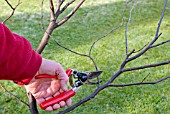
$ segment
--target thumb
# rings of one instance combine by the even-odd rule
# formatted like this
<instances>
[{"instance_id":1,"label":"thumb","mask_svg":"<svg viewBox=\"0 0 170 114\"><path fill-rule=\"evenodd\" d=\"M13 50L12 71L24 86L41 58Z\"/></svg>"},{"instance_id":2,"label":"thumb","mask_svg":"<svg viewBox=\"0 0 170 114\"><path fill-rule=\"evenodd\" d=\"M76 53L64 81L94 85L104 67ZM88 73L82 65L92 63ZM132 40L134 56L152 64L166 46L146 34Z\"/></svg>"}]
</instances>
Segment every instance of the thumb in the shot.
<instances>
[{"instance_id":1,"label":"thumb","mask_svg":"<svg viewBox=\"0 0 170 114\"><path fill-rule=\"evenodd\" d=\"M58 78L58 79L60 82L61 89L65 91L69 89L67 89L68 77L62 66L61 66L59 63L56 71L56 74Z\"/></svg>"},{"instance_id":2,"label":"thumb","mask_svg":"<svg viewBox=\"0 0 170 114\"><path fill-rule=\"evenodd\" d=\"M64 91L68 90L67 85L67 81L63 80L60 80L61 89Z\"/></svg>"},{"instance_id":3,"label":"thumb","mask_svg":"<svg viewBox=\"0 0 170 114\"><path fill-rule=\"evenodd\" d=\"M62 88L65 92L67 89L67 87L68 77L66 73L61 64L54 61L48 60L43 58L42 63L38 72L38 74L44 74L55 75L59 78L58 79L60 82L61 90Z\"/></svg>"}]
</instances>

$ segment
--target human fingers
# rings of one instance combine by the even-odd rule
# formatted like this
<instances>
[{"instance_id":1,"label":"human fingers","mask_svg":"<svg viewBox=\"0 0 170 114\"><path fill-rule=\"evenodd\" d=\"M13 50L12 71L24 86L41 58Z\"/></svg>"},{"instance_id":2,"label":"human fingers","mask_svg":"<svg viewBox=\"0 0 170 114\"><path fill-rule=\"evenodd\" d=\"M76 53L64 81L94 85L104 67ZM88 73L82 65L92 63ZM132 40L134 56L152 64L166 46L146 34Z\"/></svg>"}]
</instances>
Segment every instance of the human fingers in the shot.
<instances>
[{"instance_id":1,"label":"human fingers","mask_svg":"<svg viewBox=\"0 0 170 114\"><path fill-rule=\"evenodd\" d=\"M39 105L47 99L41 98L38 99L36 99L36 100ZM53 111L53 107L51 106L50 106L45 109L45 110L50 112ZM48 100L50 98L49 96Z\"/></svg>"},{"instance_id":2,"label":"human fingers","mask_svg":"<svg viewBox=\"0 0 170 114\"><path fill-rule=\"evenodd\" d=\"M72 102L71 98L70 98L66 100L66 104L67 106L71 106Z\"/></svg>"},{"instance_id":3,"label":"human fingers","mask_svg":"<svg viewBox=\"0 0 170 114\"><path fill-rule=\"evenodd\" d=\"M51 106L50 106L45 109L45 110L50 112L53 111L53 107ZM46 100L53 98L54 97L50 96L45 99Z\"/></svg>"},{"instance_id":4,"label":"human fingers","mask_svg":"<svg viewBox=\"0 0 170 114\"><path fill-rule=\"evenodd\" d=\"M54 104L52 108L55 110L59 109L60 108L61 108L59 104L55 104L55 106Z\"/></svg>"},{"instance_id":5,"label":"human fingers","mask_svg":"<svg viewBox=\"0 0 170 114\"><path fill-rule=\"evenodd\" d=\"M57 67L56 74L55 74L60 82L61 90L62 88L65 92L67 89L67 84L69 79L65 71L61 65L62 64L58 64Z\"/></svg>"}]
</instances>

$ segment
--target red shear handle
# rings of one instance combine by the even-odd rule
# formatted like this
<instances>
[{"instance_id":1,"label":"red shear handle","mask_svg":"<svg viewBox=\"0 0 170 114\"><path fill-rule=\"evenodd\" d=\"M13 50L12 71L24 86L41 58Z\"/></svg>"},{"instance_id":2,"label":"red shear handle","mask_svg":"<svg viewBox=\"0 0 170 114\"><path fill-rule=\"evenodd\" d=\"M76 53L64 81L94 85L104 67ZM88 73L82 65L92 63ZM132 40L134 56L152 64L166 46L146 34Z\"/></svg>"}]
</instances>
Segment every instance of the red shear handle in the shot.
<instances>
[{"instance_id":1,"label":"red shear handle","mask_svg":"<svg viewBox=\"0 0 170 114\"><path fill-rule=\"evenodd\" d=\"M59 95L45 101L40 104L40 107L44 110L49 106L51 106L62 101L65 101L75 95L75 91L72 90L74 89L70 89L70 90L64 92L60 94ZM40 74L39 76L38 74L35 78L35 79L48 78L53 78L58 79L57 76L53 76L46 74ZM70 68L66 70L66 75L67 73L68 77L71 75L72 71L72 68L71 70Z\"/></svg>"},{"instance_id":2,"label":"red shear handle","mask_svg":"<svg viewBox=\"0 0 170 114\"><path fill-rule=\"evenodd\" d=\"M41 74L36 76L35 75L35 79L48 78L53 78L58 79L57 76L54 76L46 74Z\"/></svg>"},{"instance_id":3,"label":"red shear handle","mask_svg":"<svg viewBox=\"0 0 170 114\"><path fill-rule=\"evenodd\" d=\"M44 110L49 106L51 106L62 101L65 101L75 95L75 92L71 89L69 90L64 92L60 94L59 95L45 101L40 104L40 107Z\"/></svg>"},{"instance_id":4,"label":"red shear handle","mask_svg":"<svg viewBox=\"0 0 170 114\"><path fill-rule=\"evenodd\" d=\"M54 76L46 74L39 74L41 75L37 75L35 78L35 79L48 78L53 78L58 79L57 76ZM72 71L72 69L68 68L66 71L67 76L69 77L71 75Z\"/></svg>"}]
</instances>

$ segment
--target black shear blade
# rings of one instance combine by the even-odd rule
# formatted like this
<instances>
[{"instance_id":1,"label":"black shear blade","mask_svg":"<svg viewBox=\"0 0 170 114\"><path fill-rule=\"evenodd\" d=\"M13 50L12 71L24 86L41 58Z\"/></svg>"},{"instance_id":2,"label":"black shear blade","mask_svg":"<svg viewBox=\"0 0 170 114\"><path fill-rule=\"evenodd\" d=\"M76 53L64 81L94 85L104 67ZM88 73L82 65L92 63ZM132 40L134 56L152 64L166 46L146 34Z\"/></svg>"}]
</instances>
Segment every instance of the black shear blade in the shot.
<instances>
[{"instance_id":1,"label":"black shear blade","mask_svg":"<svg viewBox=\"0 0 170 114\"><path fill-rule=\"evenodd\" d=\"M94 72L86 72L87 74L87 78L89 79L93 79L99 76L102 72L103 71L96 71Z\"/></svg>"}]
</instances>

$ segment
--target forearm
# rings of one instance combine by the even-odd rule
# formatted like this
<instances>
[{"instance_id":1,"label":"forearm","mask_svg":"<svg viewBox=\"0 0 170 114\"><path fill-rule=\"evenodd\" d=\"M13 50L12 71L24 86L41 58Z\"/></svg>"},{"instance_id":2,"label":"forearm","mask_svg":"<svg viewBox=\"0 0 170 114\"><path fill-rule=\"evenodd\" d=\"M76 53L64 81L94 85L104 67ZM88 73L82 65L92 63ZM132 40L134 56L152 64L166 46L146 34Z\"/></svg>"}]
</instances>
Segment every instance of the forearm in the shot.
<instances>
[{"instance_id":1,"label":"forearm","mask_svg":"<svg viewBox=\"0 0 170 114\"><path fill-rule=\"evenodd\" d=\"M14 34L5 26L1 23L0 26L0 66L0 79L3 80L13 80L16 82L20 82L24 84L30 83L29 82L37 72L41 64L42 60L41 56L34 51L31 46L29 42L24 38L16 34Z\"/></svg>"}]
</instances>

